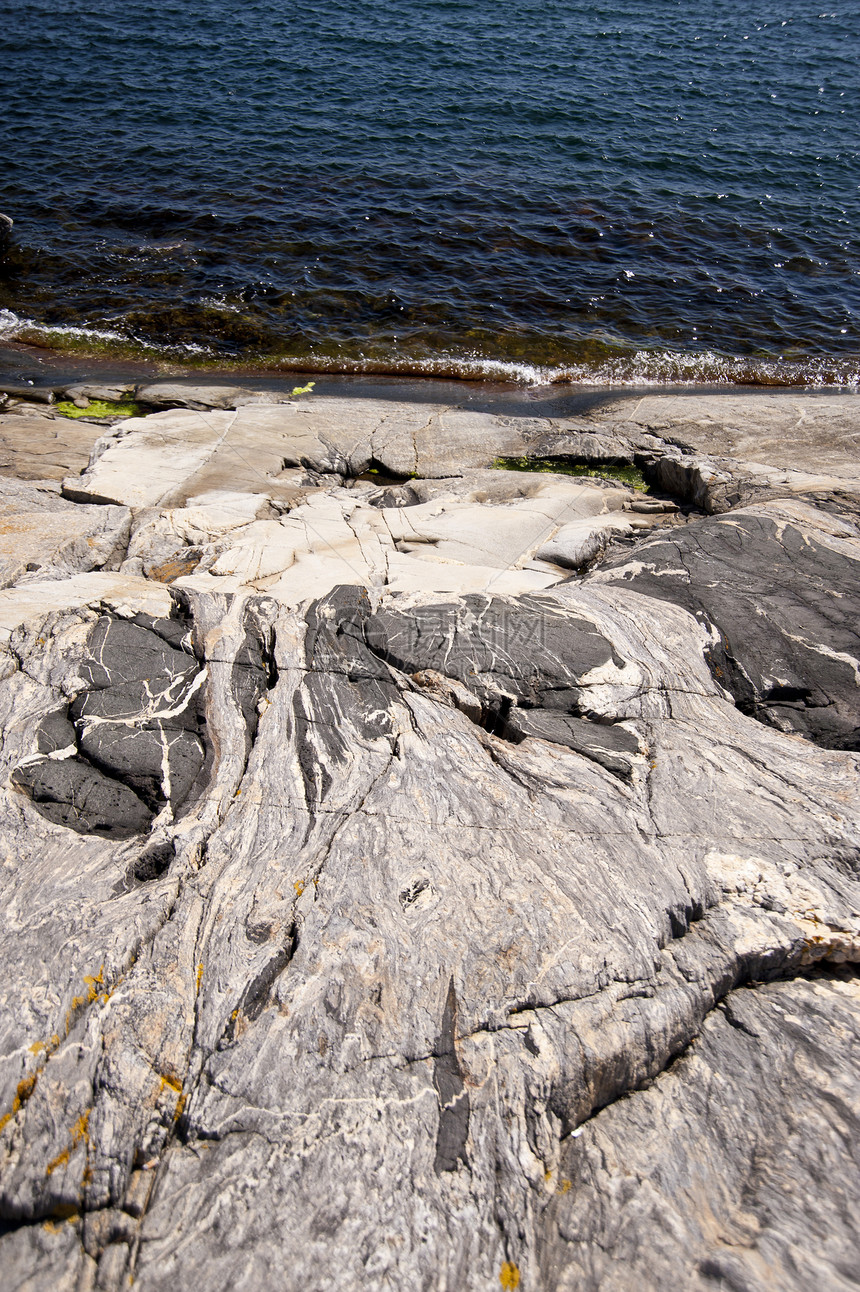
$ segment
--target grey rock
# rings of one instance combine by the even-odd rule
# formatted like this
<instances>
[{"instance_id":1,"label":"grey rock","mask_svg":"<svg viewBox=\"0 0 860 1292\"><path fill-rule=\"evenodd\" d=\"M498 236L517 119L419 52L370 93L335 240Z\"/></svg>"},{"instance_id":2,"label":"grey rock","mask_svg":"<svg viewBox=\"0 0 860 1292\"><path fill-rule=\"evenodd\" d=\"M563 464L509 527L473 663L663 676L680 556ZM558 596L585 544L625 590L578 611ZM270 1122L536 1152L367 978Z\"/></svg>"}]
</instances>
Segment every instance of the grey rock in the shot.
<instances>
[{"instance_id":1,"label":"grey rock","mask_svg":"<svg viewBox=\"0 0 860 1292\"><path fill-rule=\"evenodd\" d=\"M95 627L89 644L90 654L83 666L83 676L93 689L115 688L129 683L144 686L154 678L179 679L181 689L198 670L198 664L190 650L177 650L174 642L188 640L189 623L178 619L173 626L173 640L165 640L163 621L149 622L140 614L135 622L102 615Z\"/></svg>"},{"instance_id":2,"label":"grey rock","mask_svg":"<svg viewBox=\"0 0 860 1292\"><path fill-rule=\"evenodd\" d=\"M91 604L124 614L131 603L142 612L155 616L170 614L171 595L164 585L144 578L99 570L46 581L28 581L7 589L0 589L0 641L7 649L20 632L26 638L29 630L56 615L77 611L83 605Z\"/></svg>"},{"instance_id":3,"label":"grey rock","mask_svg":"<svg viewBox=\"0 0 860 1292\"><path fill-rule=\"evenodd\" d=\"M64 709L47 715L40 724L36 736L38 753L50 754L72 748L76 745L76 734L74 726Z\"/></svg>"},{"instance_id":4,"label":"grey rock","mask_svg":"<svg viewBox=\"0 0 860 1292\"><path fill-rule=\"evenodd\" d=\"M154 815L166 807L172 816L186 800L206 764L207 747L200 692L206 674L194 656L173 647L189 641L188 621L154 620L140 613L136 623L104 615L96 621L77 671L79 681L90 686L77 694L66 710L47 714L36 734L38 754L27 757L13 772L13 784L30 795L36 808L50 820L68 824L80 832L123 838L148 829Z\"/></svg>"},{"instance_id":5,"label":"grey rock","mask_svg":"<svg viewBox=\"0 0 860 1292\"><path fill-rule=\"evenodd\" d=\"M90 401L95 400L110 402L120 402L134 393L135 388L133 384L108 385L84 382L67 386L63 392L66 398L77 404L80 399L81 406L86 407Z\"/></svg>"},{"instance_id":6,"label":"grey rock","mask_svg":"<svg viewBox=\"0 0 860 1292\"><path fill-rule=\"evenodd\" d=\"M36 807L47 820L69 827L81 833L89 833L111 838L124 838L146 829L151 822L152 813L131 788L76 759L54 760L49 757L15 769L12 774L12 784L27 792Z\"/></svg>"},{"instance_id":7,"label":"grey rock","mask_svg":"<svg viewBox=\"0 0 860 1292\"><path fill-rule=\"evenodd\" d=\"M824 1285L846 1290L854 1286L860 1233L849 1180L857 1173L858 993L856 978L819 978L741 988L707 1019L700 1035L679 1060L650 1087L601 1112L565 1142L559 1165L555 1194L544 1216L538 1286L580 1292L592 1289L663 1288L669 1279L685 1288L710 1292L714 1287L756 1289Z\"/></svg>"},{"instance_id":8,"label":"grey rock","mask_svg":"<svg viewBox=\"0 0 860 1292\"><path fill-rule=\"evenodd\" d=\"M586 567L604 552L612 536L614 526L608 525L598 529L591 527L586 528L580 525L562 526L549 541L541 545L535 552L536 559L554 563L565 569L582 569Z\"/></svg>"},{"instance_id":9,"label":"grey rock","mask_svg":"<svg viewBox=\"0 0 860 1292\"><path fill-rule=\"evenodd\" d=\"M503 734L511 737L536 738L573 749L619 775L631 777L633 763L631 756L642 753L639 738L619 723L600 724L552 709L540 709L512 710L506 721Z\"/></svg>"},{"instance_id":10,"label":"grey rock","mask_svg":"<svg viewBox=\"0 0 860 1292\"><path fill-rule=\"evenodd\" d=\"M54 393L52 389L38 386L9 384L4 382L0 386L0 391L8 396L30 402L50 404L54 403Z\"/></svg>"},{"instance_id":11,"label":"grey rock","mask_svg":"<svg viewBox=\"0 0 860 1292\"><path fill-rule=\"evenodd\" d=\"M73 420L53 414L53 410L43 407L30 410L19 407L0 415L0 474L33 481L60 480L72 473L79 474L87 465L94 444L103 431L104 427L82 420Z\"/></svg>"},{"instance_id":12,"label":"grey rock","mask_svg":"<svg viewBox=\"0 0 860 1292\"><path fill-rule=\"evenodd\" d=\"M64 578L96 569L117 569L124 557L130 535L131 517L127 508L86 506L62 510L54 505L54 499L49 495L51 506L43 507L37 499L38 510L26 511L20 509L20 500L16 499L11 511L5 511L0 497L0 587Z\"/></svg>"},{"instance_id":13,"label":"grey rock","mask_svg":"<svg viewBox=\"0 0 860 1292\"><path fill-rule=\"evenodd\" d=\"M7 517L18 513L51 512L62 511L68 513L74 510L73 504L63 498L59 484L51 480L23 480L13 477L0 475L0 514Z\"/></svg>"},{"instance_id":14,"label":"grey rock","mask_svg":"<svg viewBox=\"0 0 860 1292\"><path fill-rule=\"evenodd\" d=\"M289 401L290 396L248 387L214 384L206 385L183 382L157 381L138 385L134 389L135 398L143 404L163 408L188 408L197 410L216 409L235 409L245 404L277 404Z\"/></svg>"},{"instance_id":15,"label":"grey rock","mask_svg":"<svg viewBox=\"0 0 860 1292\"><path fill-rule=\"evenodd\" d=\"M786 500L735 510L728 515L645 540L633 556L610 559L592 577L602 583L623 584L638 592L683 606L716 631L709 655L715 676L745 711L786 731L796 731L832 747L860 749L860 534L854 524L798 501Z\"/></svg>"},{"instance_id":16,"label":"grey rock","mask_svg":"<svg viewBox=\"0 0 860 1292\"><path fill-rule=\"evenodd\" d=\"M309 1287L362 1279L359 1237L379 1222L365 1203L369 1170L405 1180L387 1213L406 1241L372 1277L411 1283L440 1268L466 1287L486 1286L509 1262L534 1282L546 1249L542 1216L565 1175L565 1138L596 1110L655 1076L695 1037L707 1015L747 977L790 973L816 958L860 955L860 927L850 914L853 880L835 854L860 845L844 796L845 754L818 750L751 721L723 699L702 658L708 638L686 613L639 596L635 620L615 608L612 589L566 588L536 598L478 598L376 607L361 589L340 590L299 616L283 610L274 625L275 660L248 762L212 766L209 788L164 847L159 833L131 859L123 842L103 881L115 886L131 863L136 886L116 889L109 922L87 933L65 981L102 977L106 999L72 1009L69 1029L22 1104L4 1174L6 1215L35 1219L64 1204L83 1207L91 1256L103 1246L105 1270L134 1259L135 1282L160 1288L188 1267L214 1287L245 1277L263 1286L281 1260ZM224 607L197 605L201 640L221 688L212 723L247 729L234 669L263 669L266 608L261 601L224 636ZM121 1207L142 1164L161 1162L148 1206L140 1210L141 1244L117 1255L127 1221L94 1229L87 1217ZM113 643L103 617L94 634L105 663L77 665L93 684L140 673L128 624ZM144 955L126 959L121 931L140 891L165 905ZM412 675L433 666L481 700L480 717L452 707ZM484 719L500 717L500 698L538 729L496 735ZM819 811L837 805L829 847L809 861ZM229 1245L217 1241L209 1218L226 1205L231 1219ZM236 1192L252 1177L258 1202L237 1211ZM702 764L722 772L702 802ZM606 769L595 752L624 761L626 775ZM321 1205L320 1181L338 1182ZM419 1207L423 1241L411 1240Z\"/></svg>"},{"instance_id":17,"label":"grey rock","mask_svg":"<svg viewBox=\"0 0 860 1292\"><path fill-rule=\"evenodd\" d=\"M714 454L729 490L760 476L689 434L683 447L658 438L654 402L619 399L578 424L357 406L351 401L240 410L246 446L257 436L265 481L225 491L230 412L214 437L194 412L159 414L105 436L79 489L134 511L128 561L144 564L196 544L206 567L173 584L103 569L0 591L0 896L5 912L0 951L0 1248L11 1287L235 1288L624 1289L629 1287L848 1288L856 1267L857 967L860 962L860 783L850 741L855 708L857 530L830 490L803 496L768 470L762 502L627 540L584 579L520 568L550 582L534 592L474 586L470 566L449 558L453 588L435 578L447 563L399 551L407 525L430 546L466 541L483 507L488 535L559 482L484 471L489 450L594 435L655 459ZM433 477L391 484L313 477L301 501L271 511L287 443L314 468L356 473L363 462ZM660 523L663 512L625 513L626 490L588 488L588 520ZM772 687L792 683L822 702L797 708ZM404 561L432 572L428 583L399 586Z\"/></svg>"},{"instance_id":18,"label":"grey rock","mask_svg":"<svg viewBox=\"0 0 860 1292\"><path fill-rule=\"evenodd\" d=\"M167 800L174 809L181 805L195 781L205 759L205 748L200 738L193 733L182 729L170 731L163 727L143 727L130 731L124 726L107 725L93 729L84 729L79 740L79 751L86 759L108 775L120 780L155 810ZM169 761L169 783L165 783L164 763L166 756Z\"/></svg>"},{"instance_id":19,"label":"grey rock","mask_svg":"<svg viewBox=\"0 0 860 1292\"><path fill-rule=\"evenodd\" d=\"M630 420L664 442L672 443L688 453L733 459L737 462L765 464L772 468L815 474L822 472L856 482L858 477L857 447L860 413L856 392L793 392L788 393L692 392L673 397L656 394L637 401L628 414Z\"/></svg>"}]
</instances>

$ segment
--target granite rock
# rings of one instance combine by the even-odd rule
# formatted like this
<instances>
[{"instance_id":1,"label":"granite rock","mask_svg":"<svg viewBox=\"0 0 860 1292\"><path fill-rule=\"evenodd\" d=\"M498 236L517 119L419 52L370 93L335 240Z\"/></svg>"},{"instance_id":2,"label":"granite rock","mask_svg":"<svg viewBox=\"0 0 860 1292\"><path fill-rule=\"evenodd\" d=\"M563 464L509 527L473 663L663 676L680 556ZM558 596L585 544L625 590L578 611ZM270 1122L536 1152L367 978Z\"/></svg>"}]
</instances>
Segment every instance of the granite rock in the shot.
<instances>
[{"instance_id":1,"label":"granite rock","mask_svg":"<svg viewBox=\"0 0 860 1292\"><path fill-rule=\"evenodd\" d=\"M0 882L6 922L0 945L0 1249L9 1286L34 1289L205 1288L655 1289L669 1281L695 1289L849 1288L855 1275L860 938L860 769L856 750L858 526L832 491L768 490L739 506L751 470L713 440L664 440L679 413L621 399L575 424L349 400L162 413L124 423L99 439L84 477L5 489L11 516L130 515L123 568L73 571L0 589ZM729 511L709 516L605 482L487 470L494 456L554 444L567 456L590 434L599 460L719 460ZM584 576L542 555L547 546L609 531ZM228 452L235 427L260 449L254 470L230 480Z\"/></svg>"},{"instance_id":2,"label":"granite rock","mask_svg":"<svg viewBox=\"0 0 860 1292\"><path fill-rule=\"evenodd\" d=\"M56 414L53 409L42 406L18 406L0 414L0 475L31 481L60 481L71 473L77 474L86 467L94 445L104 430L102 426L82 420L71 420Z\"/></svg>"},{"instance_id":3,"label":"granite rock","mask_svg":"<svg viewBox=\"0 0 860 1292\"><path fill-rule=\"evenodd\" d=\"M597 1114L566 1142L559 1164L559 1186L544 1219L538 1285L569 1292L594 1289L663 1288L669 1280L697 1292L745 1288L814 1286L849 1290L856 1282L855 1254L860 1238L851 1182L858 1170L858 986L856 978L823 973L808 980L751 985L732 993L707 1019L698 1038L652 1086Z\"/></svg>"}]
</instances>

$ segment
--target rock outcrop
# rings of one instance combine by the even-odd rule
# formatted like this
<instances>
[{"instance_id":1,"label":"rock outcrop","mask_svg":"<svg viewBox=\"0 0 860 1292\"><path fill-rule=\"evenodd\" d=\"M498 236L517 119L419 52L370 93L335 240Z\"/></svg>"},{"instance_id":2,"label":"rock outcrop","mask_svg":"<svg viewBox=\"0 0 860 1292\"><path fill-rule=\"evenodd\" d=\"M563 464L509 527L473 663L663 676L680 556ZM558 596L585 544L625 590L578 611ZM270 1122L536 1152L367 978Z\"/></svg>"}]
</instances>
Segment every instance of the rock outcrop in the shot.
<instances>
[{"instance_id":1,"label":"rock outcrop","mask_svg":"<svg viewBox=\"0 0 860 1292\"><path fill-rule=\"evenodd\" d=\"M796 731L831 747L860 750L860 572L856 521L801 500L783 499L745 507L641 544L633 555L613 558L591 577L602 584L622 583L649 596L679 604L718 631L709 653L713 671L743 710L785 731Z\"/></svg>"},{"instance_id":2,"label":"rock outcrop","mask_svg":"<svg viewBox=\"0 0 860 1292\"><path fill-rule=\"evenodd\" d=\"M0 1048L0 1250L10 1288L204 1288L659 1289L851 1287L855 1284L860 1005L860 694L858 485L819 418L801 489L782 462L745 462L757 412L774 424L776 396L745 404L743 437L672 443L660 399L610 406L584 426L363 400L215 404L200 392L188 404L98 429L86 469L57 483L0 480L4 523L19 527L21 552L4 554L0 647L3 1024ZM582 460L639 464L652 493L613 480L490 468L500 456ZM728 414L717 398L691 401L695 426ZM850 401L840 400L836 429L850 437ZM686 481L672 499L657 482Z\"/></svg>"}]
</instances>

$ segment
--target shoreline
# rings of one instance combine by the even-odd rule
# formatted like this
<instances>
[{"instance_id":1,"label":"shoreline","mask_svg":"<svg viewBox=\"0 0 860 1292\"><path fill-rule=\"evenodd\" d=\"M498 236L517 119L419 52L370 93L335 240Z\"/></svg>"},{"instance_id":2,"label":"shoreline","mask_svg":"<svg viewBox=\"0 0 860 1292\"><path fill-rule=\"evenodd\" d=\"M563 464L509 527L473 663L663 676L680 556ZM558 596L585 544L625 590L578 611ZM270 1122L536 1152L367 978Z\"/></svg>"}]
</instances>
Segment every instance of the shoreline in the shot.
<instances>
[{"instance_id":1,"label":"shoreline","mask_svg":"<svg viewBox=\"0 0 860 1292\"><path fill-rule=\"evenodd\" d=\"M317 470L339 472L352 479L371 465L394 477L460 475L462 469L487 469L505 459L575 470L614 465L644 470L653 483L712 511L726 510L721 496L728 488L733 501L820 490L860 493L860 464L857 459L860 412L856 392L722 387L639 388L585 387L571 391L475 383L343 377L305 382L298 376L147 370L82 361L73 370L41 355L42 367L13 370L18 381L4 381L0 362L0 436L6 463L27 462L27 477L34 478L52 441L83 446L73 451L57 449L54 477L72 488L75 474L86 474L106 448L99 437L115 435L117 422L144 431L151 415L191 414L189 434L203 445L194 417L231 408L251 428L248 444L273 469L273 451L292 415L314 427L311 437L319 449ZM179 452L183 442L181 418L171 435ZM399 446L390 453L383 447L390 437ZM264 411L275 418L270 437ZM214 487L230 489L229 470L223 482ZM57 407L60 400L78 407Z\"/></svg>"},{"instance_id":2,"label":"shoreline","mask_svg":"<svg viewBox=\"0 0 860 1292\"><path fill-rule=\"evenodd\" d=\"M175 5L29 0L7 20L10 94L0 247L0 1292L594 1292L860 1292L860 838L860 211L856 20L802 6L450 4Z\"/></svg>"},{"instance_id":3,"label":"shoreline","mask_svg":"<svg viewBox=\"0 0 860 1292\"><path fill-rule=\"evenodd\" d=\"M646 383L639 385L595 383L537 385L463 377L361 373L323 373L309 369L277 370L242 364L200 367L165 361L120 359L106 355L77 353L0 340L0 395L7 389L22 393L28 384L36 391L52 390L56 396L70 386L88 382L134 386L147 381L168 380L190 386L212 385L237 386L283 393L312 380L315 394L434 403L450 403L527 416L539 411L550 416L572 415L593 405L596 398L627 401L649 397L693 398L711 395L738 398L856 398L860 393L857 385L775 385L716 382Z\"/></svg>"},{"instance_id":4,"label":"shoreline","mask_svg":"<svg viewBox=\"0 0 860 1292\"><path fill-rule=\"evenodd\" d=\"M574 390L594 387L623 390L732 389L836 390L856 393L860 388L860 356L853 354L740 355L707 350L613 346L599 342L595 356L548 361L533 357L507 357L442 351L435 355L376 357L344 354L339 357L218 355L204 348L153 346L92 333L86 345L87 329L70 329L81 336L81 344L53 346L45 340L26 339L26 327L19 341L13 328L0 331L0 372L19 355L29 356L37 366L74 369L94 365L130 372L198 375L219 374L285 381L301 376L319 381L432 382L509 387L527 390Z\"/></svg>"}]
</instances>

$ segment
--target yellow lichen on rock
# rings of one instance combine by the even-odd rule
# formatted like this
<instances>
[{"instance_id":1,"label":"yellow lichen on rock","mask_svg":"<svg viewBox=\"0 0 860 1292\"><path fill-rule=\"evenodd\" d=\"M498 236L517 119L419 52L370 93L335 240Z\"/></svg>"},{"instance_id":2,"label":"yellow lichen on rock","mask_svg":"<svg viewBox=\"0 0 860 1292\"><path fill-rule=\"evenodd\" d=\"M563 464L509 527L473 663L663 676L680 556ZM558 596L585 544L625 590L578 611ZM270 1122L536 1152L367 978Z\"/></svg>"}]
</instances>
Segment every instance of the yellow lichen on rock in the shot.
<instances>
[{"instance_id":1,"label":"yellow lichen on rock","mask_svg":"<svg viewBox=\"0 0 860 1292\"><path fill-rule=\"evenodd\" d=\"M509 1290L511 1292L519 1286L521 1277L519 1267L515 1264L506 1261L502 1266L499 1276L499 1280L503 1289Z\"/></svg>"},{"instance_id":2,"label":"yellow lichen on rock","mask_svg":"<svg viewBox=\"0 0 860 1292\"><path fill-rule=\"evenodd\" d=\"M104 986L104 967L103 963L97 975L93 976L84 976L84 982L87 987L87 992L86 1003L92 1003L97 999L100 994L98 988Z\"/></svg>"},{"instance_id":3,"label":"yellow lichen on rock","mask_svg":"<svg viewBox=\"0 0 860 1292\"><path fill-rule=\"evenodd\" d=\"M183 1088L183 1081L179 1078L169 1074L158 1073L160 1080L159 1095L166 1090L172 1091L177 1097L173 1113L173 1122L178 1121L184 1108L186 1100L186 1095Z\"/></svg>"},{"instance_id":4,"label":"yellow lichen on rock","mask_svg":"<svg viewBox=\"0 0 860 1292\"><path fill-rule=\"evenodd\" d=\"M74 1023L78 1011L83 1007L93 1003L99 999L105 1004L110 998L111 993L98 990L104 987L104 967L102 963L97 975L84 975L83 981L86 987L86 995L73 995L65 1022L65 1034L68 1036Z\"/></svg>"},{"instance_id":5,"label":"yellow lichen on rock","mask_svg":"<svg viewBox=\"0 0 860 1292\"><path fill-rule=\"evenodd\" d=\"M88 1108L74 1123L70 1132L70 1144L63 1150L47 1165L46 1174L50 1175L61 1166L67 1165L73 1152L82 1141L87 1147L89 1143L89 1124L90 1112Z\"/></svg>"},{"instance_id":6,"label":"yellow lichen on rock","mask_svg":"<svg viewBox=\"0 0 860 1292\"><path fill-rule=\"evenodd\" d=\"M16 1093L11 1110L0 1119L0 1133L4 1129L31 1095L36 1084L38 1073L34 1073L20 1081L17 1086Z\"/></svg>"},{"instance_id":7,"label":"yellow lichen on rock","mask_svg":"<svg viewBox=\"0 0 860 1292\"><path fill-rule=\"evenodd\" d=\"M70 1149L66 1148L60 1152L57 1156L48 1163L46 1170L46 1175L51 1175L59 1167L67 1165L70 1158Z\"/></svg>"}]
</instances>

